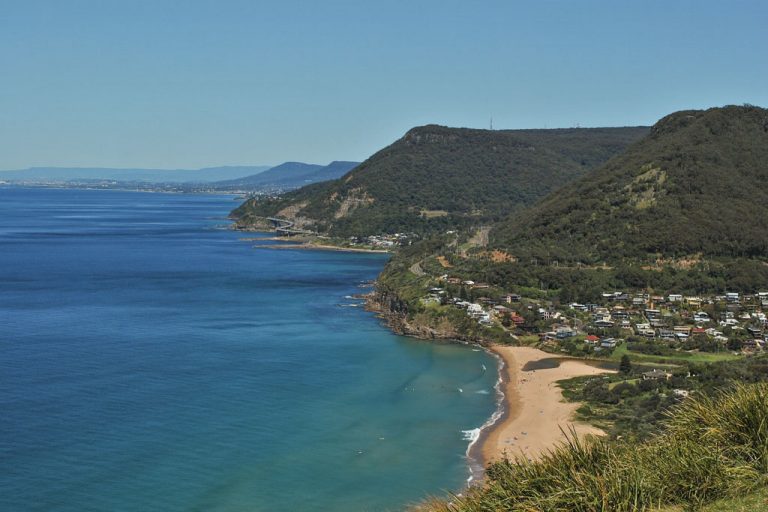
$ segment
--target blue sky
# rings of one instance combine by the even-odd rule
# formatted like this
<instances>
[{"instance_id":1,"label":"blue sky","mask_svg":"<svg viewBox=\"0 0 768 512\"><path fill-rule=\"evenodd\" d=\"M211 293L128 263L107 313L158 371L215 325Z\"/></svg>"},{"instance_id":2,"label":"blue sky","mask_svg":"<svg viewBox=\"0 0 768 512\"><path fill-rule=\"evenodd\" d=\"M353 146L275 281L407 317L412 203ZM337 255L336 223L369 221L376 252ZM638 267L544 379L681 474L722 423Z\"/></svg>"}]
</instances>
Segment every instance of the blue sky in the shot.
<instances>
[{"instance_id":1,"label":"blue sky","mask_svg":"<svg viewBox=\"0 0 768 512\"><path fill-rule=\"evenodd\" d=\"M4 0L0 9L0 170L46 165L181 168L243 164L276 164L289 159L321 163L336 159L361 160L403 135L412 126L431 123L486 128L492 115L495 128L646 125L675 110L746 103L768 106L768 1L694 1L452 1L319 1Z\"/></svg>"}]
</instances>

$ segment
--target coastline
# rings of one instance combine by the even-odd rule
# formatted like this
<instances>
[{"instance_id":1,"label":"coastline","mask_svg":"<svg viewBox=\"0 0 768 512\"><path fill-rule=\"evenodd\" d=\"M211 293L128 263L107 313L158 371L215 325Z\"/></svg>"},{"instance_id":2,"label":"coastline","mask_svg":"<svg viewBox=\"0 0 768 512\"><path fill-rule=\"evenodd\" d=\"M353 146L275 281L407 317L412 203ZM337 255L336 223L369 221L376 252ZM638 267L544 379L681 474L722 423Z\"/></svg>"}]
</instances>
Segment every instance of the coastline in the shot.
<instances>
[{"instance_id":1,"label":"coastline","mask_svg":"<svg viewBox=\"0 0 768 512\"><path fill-rule=\"evenodd\" d=\"M533 461L567 439L564 432L574 431L580 438L587 435L606 435L603 431L591 425L573 420L573 416L580 403L565 403L557 382L579 376L604 374L612 371L595 367L582 360L563 358L532 347L518 347L499 345L480 340L466 338L455 332L410 325L402 311L395 311L390 303L373 291L366 298L366 309L377 314L393 333L428 340L442 339L465 344L477 344L497 358L499 375L495 389L497 397L497 408L484 424L472 433L466 452L469 469L468 485L481 480L487 466L491 463L507 458L523 457ZM348 248L302 241L291 243L253 246L257 248L288 250L319 250L349 252L387 253L391 251L360 248ZM259 240L278 241L283 238L273 237ZM538 368L532 369L525 366L539 364ZM555 360L556 364L545 364Z\"/></svg>"},{"instance_id":2,"label":"coastline","mask_svg":"<svg viewBox=\"0 0 768 512\"><path fill-rule=\"evenodd\" d=\"M280 244L264 244L254 245L253 247L259 249L292 250L311 250L382 254L392 254L391 250L356 247L348 247L329 244L312 243L312 238L304 237L297 240L280 236L276 236L274 229L262 228L247 228L239 227L236 222L232 225L231 229L246 233L258 233L271 234L274 236L264 237L244 237L240 238L241 241L250 242L258 241L273 242L284 242Z\"/></svg>"},{"instance_id":3,"label":"coastline","mask_svg":"<svg viewBox=\"0 0 768 512\"><path fill-rule=\"evenodd\" d=\"M481 432L472 452L473 456L482 460L483 466L507 458L523 457L530 460L535 460L567 439L562 431L569 432L572 428L579 437L590 435L606 435L603 431L591 425L573 420L573 416L580 403L565 403L557 381L585 375L596 375L612 372L589 365L584 361L559 358L536 348L493 345L488 349L501 359L500 372L500 410ZM541 361L558 359L557 367L541 367Z\"/></svg>"},{"instance_id":4,"label":"coastline","mask_svg":"<svg viewBox=\"0 0 768 512\"><path fill-rule=\"evenodd\" d=\"M390 254L390 251L384 250L362 248L346 247L330 245L316 244L305 242L288 242L289 243L281 244L255 245L254 248L261 249L288 250L311 250L360 253Z\"/></svg>"}]
</instances>

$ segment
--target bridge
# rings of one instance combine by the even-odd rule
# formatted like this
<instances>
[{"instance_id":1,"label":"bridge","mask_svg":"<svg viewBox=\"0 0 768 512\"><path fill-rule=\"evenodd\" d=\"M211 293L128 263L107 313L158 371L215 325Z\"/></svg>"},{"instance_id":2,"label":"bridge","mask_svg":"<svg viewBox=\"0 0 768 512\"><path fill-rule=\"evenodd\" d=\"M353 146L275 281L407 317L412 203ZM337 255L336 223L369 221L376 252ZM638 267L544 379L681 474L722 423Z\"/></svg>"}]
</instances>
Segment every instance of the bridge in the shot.
<instances>
[{"instance_id":1,"label":"bridge","mask_svg":"<svg viewBox=\"0 0 768 512\"><path fill-rule=\"evenodd\" d=\"M284 219L273 217L268 217L267 220L271 222L275 228L275 232L279 235L283 236L302 235L311 235L315 233L307 230L298 229L294 229L295 222Z\"/></svg>"}]
</instances>

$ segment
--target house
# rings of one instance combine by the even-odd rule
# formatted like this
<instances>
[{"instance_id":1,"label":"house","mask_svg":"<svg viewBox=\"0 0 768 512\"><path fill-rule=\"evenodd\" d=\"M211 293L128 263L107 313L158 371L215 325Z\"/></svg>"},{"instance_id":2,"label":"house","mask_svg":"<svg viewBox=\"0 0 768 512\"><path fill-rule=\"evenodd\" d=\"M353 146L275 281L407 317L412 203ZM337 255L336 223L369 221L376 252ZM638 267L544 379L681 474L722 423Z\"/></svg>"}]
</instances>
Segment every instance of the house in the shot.
<instances>
[{"instance_id":1,"label":"house","mask_svg":"<svg viewBox=\"0 0 768 512\"><path fill-rule=\"evenodd\" d=\"M654 370L642 373L643 380L657 380L661 379L668 380L672 375L671 373L658 369L654 369Z\"/></svg>"},{"instance_id":2,"label":"house","mask_svg":"<svg viewBox=\"0 0 768 512\"><path fill-rule=\"evenodd\" d=\"M521 300L521 296L517 294L508 294L505 298L506 303L520 302Z\"/></svg>"},{"instance_id":3,"label":"house","mask_svg":"<svg viewBox=\"0 0 768 512\"><path fill-rule=\"evenodd\" d=\"M756 351L763 347L765 343L764 340L749 339L742 342L742 349L745 351Z\"/></svg>"},{"instance_id":4,"label":"house","mask_svg":"<svg viewBox=\"0 0 768 512\"><path fill-rule=\"evenodd\" d=\"M613 338L602 338L600 342L600 347L605 348L615 348L617 345L617 340Z\"/></svg>"},{"instance_id":5,"label":"house","mask_svg":"<svg viewBox=\"0 0 768 512\"><path fill-rule=\"evenodd\" d=\"M620 306L617 306L612 309L611 313L611 317L613 318L620 319L627 319L629 318L629 314L624 307Z\"/></svg>"},{"instance_id":6,"label":"house","mask_svg":"<svg viewBox=\"0 0 768 512\"><path fill-rule=\"evenodd\" d=\"M672 340L676 339L676 334L673 330L665 329L659 329L657 332L657 336L662 339L668 340Z\"/></svg>"},{"instance_id":7,"label":"house","mask_svg":"<svg viewBox=\"0 0 768 512\"><path fill-rule=\"evenodd\" d=\"M484 314L481 304L472 303L467 306L467 314L470 316L477 318Z\"/></svg>"},{"instance_id":8,"label":"house","mask_svg":"<svg viewBox=\"0 0 768 512\"><path fill-rule=\"evenodd\" d=\"M593 321L611 321L611 315L609 311L605 308L598 308L593 311L591 316Z\"/></svg>"},{"instance_id":9,"label":"house","mask_svg":"<svg viewBox=\"0 0 768 512\"><path fill-rule=\"evenodd\" d=\"M516 313L512 313L510 317L513 323L517 326L521 326L525 324L525 319L521 316Z\"/></svg>"},{"instance_id":10,"label":"house","mask_svg":"<svg viewBox=\"0 0 768 512\"><path fill-rule=\"evenodd\" d=\"M667 298L668 302L673 303L678 302L682 302L684 297L680 294L669 294Z\"/></svg>"},{"instance_id":11,"label":"house","mask_svg":"<svg viewBox=\"0 0 768 512\"><path fill-rule=\"evenodd\" d=\"M546 320L557 319L561 317L561 313L548 309L543 308L539 308L538 311L539 316Z\"/></svg>"},{"instance_id":12,"label":"house","mask_svg":"<svg viewBox=\"0 0 768 512\"><path fill-rule=\"evenodd\" d=\"M602 328L610 328L614 326L614 324L611 320L599 319L601 320L596 320L594 323L595 327Z\"/></svg>"},{"instance_id":13,"label":"house","mask_svg":"<svg viewBox=\"0 0 768 512\"><path fill-rule=\"evenodd\" d=\"M660 318L661 314L660 310L656 309L651 309L649 308L644 310L644 313L646 317L650 320Z\"/></svg>"},{"instance_id":14,"label":"house","mask_svg":"<svg viewBox=\"0 0 768 512\"><path fill-rule=\"evenodd\" d=\"M565 339L576 336L576 331L575 331L569 327L561 327L556 330L556 338L559 339Z\"/></svg>"},{"instance_id":15,"label":"house","mask_svg":"<svg viewBox=\"0 0 768 512\"><path fill-rule=\"evenodd\" d=\"M710 319L709 315L705 312L700 311L695 313L693 318L695 323L705 323L710 321Z\"/></svg>"},{"instance_id":16,"label":"house","mask_svg":"<svg viewBox=\"0 0 768 512\"><path fill-rule=\"evenodd\" d=\"M684 301L689 305L694 307L698 307L702 304L702 300L700 297L692 296L688 296L690 297L685 297Z\"/></svg>"},{"instance_id":17,"label":"house","mask_svg":"<svg viewBox=\"0 0 768 512\"><path fill-rule=\"evenodd\" d=\"M647 338L654 338L656 333L649 323L638 323L635 327L637 335L643 336Z\"/></svg>"},{"instance_id":18,"label":"house","mask_svg":"<svg viewBox=\"0 0 768 512\"><path fill-rule=\"evenodd\" d=\"M599 341L601 339L597 336L593 335L587 335L585 339L585 343L592 345L596 345Z\"/></svg>"},{"instance_id":19,"label":"house","mask_svg":"<svg viewBox=\"0 0 768 512\"><path fill-rule=\"evenodd\" d=\"M739 293L735 292L729 292L725 294L726 300L726 302L733 304L738 303L740 302L740 298Z\"/></svg>"}]
</instances>

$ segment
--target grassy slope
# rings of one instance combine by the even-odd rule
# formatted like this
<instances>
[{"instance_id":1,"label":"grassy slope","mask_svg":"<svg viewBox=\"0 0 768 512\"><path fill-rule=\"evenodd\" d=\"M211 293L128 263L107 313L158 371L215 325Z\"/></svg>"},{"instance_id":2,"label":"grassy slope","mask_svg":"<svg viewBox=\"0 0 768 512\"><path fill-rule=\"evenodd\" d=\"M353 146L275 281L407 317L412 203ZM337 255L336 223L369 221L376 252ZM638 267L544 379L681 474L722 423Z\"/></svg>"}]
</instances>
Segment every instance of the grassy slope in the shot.
<instances>
[{"instance_id":1,"label":"grassy slope","mask_svg":"<svg viewBox=\"0 0 768 512\"><path fill-rule=\"evenodd\" d=\"M584 442L574 441L553 451L535 463L523 460L505 461L489 466L487 486L473 488L462 497L455 497L450 502L433 502L423 508L432 511L573 511L577 512L658 510L667 507L679 507L666 510L697 510L710 505L714 511L733 504L747 506L749 500L761 502L761 493L744 499L750 492L764 493L768 468L768 384L737 385L732 391L713 398L701 397L686 400L674 411L664 431L644 443L628 441L614 442L594 438Z\"/></svg>"}]
</instances>

